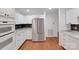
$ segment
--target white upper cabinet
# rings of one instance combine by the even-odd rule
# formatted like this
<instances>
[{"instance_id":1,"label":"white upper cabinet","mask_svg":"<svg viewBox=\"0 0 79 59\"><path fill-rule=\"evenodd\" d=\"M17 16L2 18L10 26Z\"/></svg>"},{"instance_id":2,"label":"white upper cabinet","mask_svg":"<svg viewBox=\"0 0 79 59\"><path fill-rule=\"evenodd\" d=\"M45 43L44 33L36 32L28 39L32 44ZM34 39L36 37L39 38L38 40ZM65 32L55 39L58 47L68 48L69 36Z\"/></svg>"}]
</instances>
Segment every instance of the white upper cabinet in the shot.
<instances>
[{"instance_id":1,"label":"white upper cabinet","mask_svg":"<svg viewBox=\"0 0 79 59\"><path fill-rule=\"evenodd\" d=\"M5 8L5 13L6 13L8 17L15 17L15 9L11 8L7 8L6 10Z\"/></svg>"},{"instance_id":2,"label":"white upper cabinet","mask_svg":"<svg viewBox=\"0 0 79 59\"><path fill-rule=\"evenodd\" d=\"M71 22L71 11L70 10L66 10L66 15L65 13L66 17L65 15L66 20L66 24L70 24Z\"/></svg>"},{"instance_id":3,"label":"white upper cabinet","mask_svg":"<svg viewBox=\"0 0 79 59\"><path fill-rule=\"evenodd\" d=\"M0 8L0 16L12 17L15 17L15 9L13 8Z\"/></svg>"},{"instance_id":4,"label":"white upper cabinet","mask_svg":"<svg viewBox=\"0 0 79 59\"><path fill-rule=\"evenodd\" d=\"M79 24L78 20L79 14L79 9L77 7L76 9L72 9L71 12L71 23L74 24Z\"/></svg>"},{"instance_id":5,"label":"white upper cabinet","mask_svg":"<svg viewBox=\"0 0 79 59\"><path fill-rule=\"evenodd\" d=\"M15 21L15 9L13 8L0 8L0 21Z\"/></svg>"},{"instance_id":6,"label":"white upper cabinet","mask_svg":"<svg viewBox=\"0 0 79 59\"><path fill-rule=\"evenodd\" d=\"M0 15L5 15L5 9L4 8L0 8Z\"/></svg>"},{"instance_id":7,"label":"white upper cabinet","mask_svg":"<svg viewBox=\"0 0 79 59\"><path fill-rule=\"evenodd\" d=\"M79 13L79 9L77 8L72 8L74 9L70 9L66 10L66 24L71 24L69 23L74 24L79 24L79 19L78 21Z\"/></svg>"}]
</instances>

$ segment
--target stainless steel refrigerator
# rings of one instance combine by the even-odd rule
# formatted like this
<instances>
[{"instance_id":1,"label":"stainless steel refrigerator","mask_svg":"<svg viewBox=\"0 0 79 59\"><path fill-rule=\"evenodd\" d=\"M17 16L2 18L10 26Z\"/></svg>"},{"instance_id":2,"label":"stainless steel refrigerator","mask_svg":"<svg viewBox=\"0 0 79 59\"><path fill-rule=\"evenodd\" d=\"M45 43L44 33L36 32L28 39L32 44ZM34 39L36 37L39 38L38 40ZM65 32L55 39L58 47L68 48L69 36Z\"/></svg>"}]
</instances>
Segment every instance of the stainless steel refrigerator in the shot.
<instances>
[{"instance_id":1,"label":"stainless steel refrigerator","mask_svg":"<svg viewBox=\"0 0 79 59\"><path fill-rule=\"evenodd\" d=\"M44 41L44 37L45 39L44 34L44 18L33 18L32 23L32 41Z\"/></svg>"}]
</instances>

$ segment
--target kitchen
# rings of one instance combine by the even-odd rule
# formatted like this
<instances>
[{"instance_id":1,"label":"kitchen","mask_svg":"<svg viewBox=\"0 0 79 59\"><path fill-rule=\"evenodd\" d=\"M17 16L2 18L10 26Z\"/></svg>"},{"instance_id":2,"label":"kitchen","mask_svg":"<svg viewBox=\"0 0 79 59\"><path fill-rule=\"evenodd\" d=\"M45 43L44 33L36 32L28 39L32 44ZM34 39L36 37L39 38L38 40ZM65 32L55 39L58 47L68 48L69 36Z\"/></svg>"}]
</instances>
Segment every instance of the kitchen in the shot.
<instances>
[{"instance_id":1,"label":"kitchen","mask_svg":"<svg viewBox=\"0 0 79 59\"><path fill-rule=\"evenodd\" d=\"M41 41L43 42L47 40L47 37L52 38L49 40L53 40L54 37L58 42L57 36L58 38L58 8L0 8L0 29L1 27L0 31L1 35L0 33L0 49L3 50L16 50L21 48L25 41L30 41L28 40L36 41L40 42ZM46 47L44 50L48 47L50 46L50 47L49 51L52 47L53 49L52 44L51 46L49 42L49 46L47 43L47 46L44 44ZM57 48L55 49L59 49L59 47ZM60 49L63 49L61 47L60 47ZM33 43L36 44L37 46L38 42L37 44L35 43ZM39 45L42 46L44 45ZM30 49L25 49L28 50ZM57 45L58 47L58 44Z\"/></svg>"},{"instance_id":2,"label":"kitchen","mask_svg":"<svg viewBox=\"0 0 79 59\"><path fill-rule=\"evenodd\" d=\"M79 9L77 8L0 8L0 50L66 50L64 49L69 50L78 50L79 48L78 46L79 42Z\"/></svg>"},{"instance_id":3,"label":"kitchen","mask_svg":"<svg viewBox=\"0 0 79 59\"><path fill-rule=\"evenodd\" d=\"M15 58L24 59L43 59L73 59L78 57L79 59L79 51L78 53L79 47L78 48L79 43L79 6L79 2L75 0L70 1L68 0L61 0L63 1L57 0L50 0L52 1L46 0L14 0L1 0L0 3L0 58L3 59L17 59Z\"/></svg>"}]
</instances>

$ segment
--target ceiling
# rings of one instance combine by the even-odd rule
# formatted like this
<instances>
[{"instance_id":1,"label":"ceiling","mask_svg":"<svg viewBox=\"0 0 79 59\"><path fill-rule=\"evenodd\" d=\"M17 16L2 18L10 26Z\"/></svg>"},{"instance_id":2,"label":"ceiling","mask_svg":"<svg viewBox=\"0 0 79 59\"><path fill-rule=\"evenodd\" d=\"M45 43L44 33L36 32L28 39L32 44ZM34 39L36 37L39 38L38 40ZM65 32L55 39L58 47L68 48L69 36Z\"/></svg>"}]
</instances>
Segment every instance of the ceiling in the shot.
<instances>
[{"instance_id":1,"label":"ceiling","mask_svg":"<svg viewBox=\"0 0 79 59\"><path fill-rule=\"evenodd\" d=\"M58 9L56 8L48 9L50 8L15 8L16 12L18 12L24 15L39 15L44 13L45 12L49 14L50 13L51 14L58 11ZM28 9L29 11L30 12L27 11Z\"/></svg>"}]
</instances>

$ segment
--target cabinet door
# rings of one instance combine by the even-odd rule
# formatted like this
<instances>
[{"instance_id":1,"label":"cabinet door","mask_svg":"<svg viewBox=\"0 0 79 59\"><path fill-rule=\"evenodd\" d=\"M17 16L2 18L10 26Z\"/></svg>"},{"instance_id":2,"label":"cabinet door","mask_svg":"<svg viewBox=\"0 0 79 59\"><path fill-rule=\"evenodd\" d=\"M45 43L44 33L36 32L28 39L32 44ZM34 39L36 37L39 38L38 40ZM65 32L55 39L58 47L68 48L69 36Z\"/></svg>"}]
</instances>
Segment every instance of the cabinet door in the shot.
<instances>
[{"instance_id":1,"label":"cabinet door","mask_svg":"<svg viewBox=\"0 0 79 59\"><path fill-rule=\"evenodd\" d=\"M78 50L79 49L78 44L79 46L79 39L73 37L67 34L64 34L63 40L62 41L62 45L65 49L72 50Z\"/></svg>"},{"instance_id":2,"label":"cabinet door","mask_svg":"<svg viewBox=\"0 0 79 59\"><path fill-rule=\"evenodd\" d=\"M16 42L16 49L17 49L21 46L23 39L24 36L23 35L22 31L18 30L20 31L16 30L15 34Z\"/></svg>"},{"instance_id":3,"label":"cabinet door","mask_svg":"<svg viewBox=\"0 0 79 59\"><path fill-rule=\"evenodd\" d=\"M78 23L78 19L77 18L79 15L79 9L75 9L77 8L71 10L71 23L73 24L77 24Z\"/></svg>"},{"instance_id":4,"label":"cabinet door","mask_svg":"<svg viewBox=\"0 0 79 59\"><path fill-rule=\"evenodd\" d=\"M71 22L71 10L66 10L66 17L65 15L66 20L66 24L70 24Z\"/></svg>"},{"instance_id":5,"label":"cabinet door","mask_svg":"<svg viewBox=\"0 0 79 59\"><path fill-rule=\"evenodd\" d=\"M27 35L26 34L26 28L25 30L23 29L18 29L20 30L16 30L15 34L16 32L16 49L18 49L23 43L26 39Z\"/></svg>"},{"instance_id":6,"label":"cabinet door","mask_svg":"<svg viewBox=\"0 0 79 59\"><path fill-rule=\"evenodd\" d=\"M4 13L6 13L8 17L15 17L15 9L11 8L6 8L5 10L6 12Z\"/></svg>"},{"instance_id":7,"label":"cabinet door","mask_svg":"<svg viewBox=\"0 0 79 59\"><path fill-rule=\"evenodd\" d=\"M63 45L65 49L71 50L75 48L74 46L75 46L74 42L72 40L73 38L71 36L64 33L63 42L64 40L63 44L65 45Z\"/></svg>"},{"instance_id":8,"label":"cabinet door","mask_svg":"<svg viewBox=\"0 0 79 59\"><path fill-rule=\"evenodd\" d=\"M74 50L79 50L79 39L74 37L72 37L72 41L73 45L72 46Z\"/></svg>"},{"instance_id":9,"label":"cabinet door","mask_svg":"<svg viewBox=\"0 0 79 59\"><path fill-rule=\"evenodd\" d=\"M66 24L72 23L73 24L78 24L78 18L77 18L79 15L79 9L78 8L74 8L72 9L66 10Z\"/></svg>"},{"instance_id":10,"label":"cabinet door","mask_svg":"<svg viewBox=\"0 0 79 59\"><path fill-rule=\"evenodd\" d=\"M15 9L11 8L0 8L0 15L8 17L15 17Z\"/></svg>"}]
</instances>

